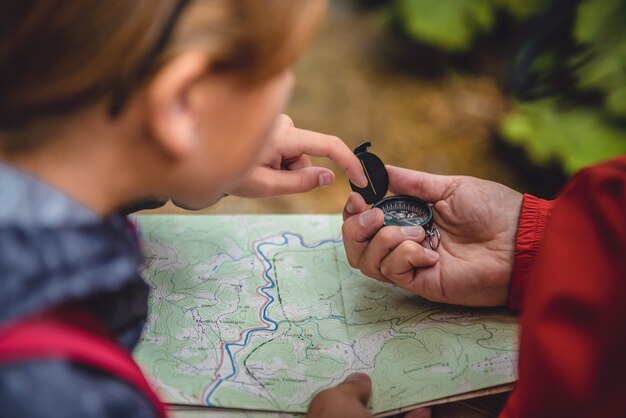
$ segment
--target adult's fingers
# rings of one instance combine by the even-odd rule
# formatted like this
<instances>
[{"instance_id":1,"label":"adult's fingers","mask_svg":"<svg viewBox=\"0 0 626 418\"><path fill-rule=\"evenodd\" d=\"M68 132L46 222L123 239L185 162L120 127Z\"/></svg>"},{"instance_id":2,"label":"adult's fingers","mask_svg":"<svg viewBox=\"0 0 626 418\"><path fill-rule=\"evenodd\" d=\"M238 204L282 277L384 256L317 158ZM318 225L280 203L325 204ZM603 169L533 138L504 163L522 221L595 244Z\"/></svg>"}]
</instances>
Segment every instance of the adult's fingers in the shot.
<instances>
[{"instance_id":1,"label":"adult's fingers","mask_svg":"<svg viewBox=\"0 0 626 418\"><path fill-rule=\"evenodd\" d=\"M432 410L429 406L425 408L421 408L408 412L404 415L404 418L431 418L432 414Z\"/></svg>"},{"instance_id":2,"label":"adult's fingers","mask_svg":"<svg viewBox=\"0 0 626 418\"><path fill-rule=\"evenodd\" d=\"M362 196L355 192L351 192L348 198L344 207L343 214L343 220L345 221L350 217L356 214L363 212L368 209L368 206L364 200Z\"/></svg>"},{"instance_id":3,"label":"adult's fingers","mask_svg":"<svg viewBox=\"0 0 626 418\"><path fill-rule=\"evenodd\" d=\"M434 301L442 301L445 296L442 290L440 278L440 268L437 264L439 257L438 253L413 241L404 241L393 250L380 264L381 273L388 279L399 286L418 295Z\"/></svg>"},{"instance_id":4,"label":"adult's fingers","mask_svg":"<svg viewBox=\"0 0 626 418\"><path fill-rule=\"evenodd\" d=\"M308 418L316 418L320 417L329 418L369 418L373 416L367 411L366 406L371 394L371 380L367 375L360 373L352 373L345 381L334 388L327 390L321 392L314 397L309 407Z\"/></svg>"},{"instance_id":5,"label":"adult's fingers","mask_svg":"<svg viewBox=\"0 0 626 418\"><path fill-rule=\"evenodd\" d=\"M346 144L338 137L315 132L284 125L285 132L280 135L286 135L290 139L281 144L281 151L285 159L289 159L294 158L302 154L307 154L312 156L325 157L330 159L346 172L351 181L359 187L365 187L368 183L361 164L359 160Z\"/></svg>"},{"instance_id":6,"label":"adult's fingers","mask_svg":"<svg viewBox=\"0 0 626 418\"><path fill-rule=\"evenodd\" d=\"M389 187L391 192L395 194L402 194L417 197L429 202L435 202L444 199L456 180L455 176L448 176L436 175L388 165L386 167L389 177Z\"/></svg>"},{"instance_id":7,"label":"adult's fingers","mask_svg":"<svg viewBox=\"0 0 626 418\"><path fill-rule=\"evenodd\" d=\"M417 246L425 239L425 232L423 228L418 226L409 227L387 226L378 231L375 236L371 239L370 243L366 248L360 260L359 269L365 275L372 278L383 281L390 281L381 270L381 262L398 247L403 245L407 241Z\"/></svg>"},{"instance_id":8,"label":"adult's fingers","mask_svg":"<svg viewBox=\"0 0 626 418\"><path fill-rule=\"evenodd\" d=\"M370 239L376 234L379 229L383 226L384 218L383 212L379 209L370 209L353 216L346 219L342 226L342 232L345 250L349 264L354 268L358 268L363 253L369 244Z\"/></svg>"},{"instance_id":9,"label":"adult's fingers","mask_svg":"<svg viewBox=\"0 0 626 418\"><path fill-rule=\"evenodd\" d=\"M371 395L372 383L370 378L368 375L361 373L352 373L338 386L335 388L346 398L355 399L364 406L366 405Z\"/></svg>"}]
</instances>

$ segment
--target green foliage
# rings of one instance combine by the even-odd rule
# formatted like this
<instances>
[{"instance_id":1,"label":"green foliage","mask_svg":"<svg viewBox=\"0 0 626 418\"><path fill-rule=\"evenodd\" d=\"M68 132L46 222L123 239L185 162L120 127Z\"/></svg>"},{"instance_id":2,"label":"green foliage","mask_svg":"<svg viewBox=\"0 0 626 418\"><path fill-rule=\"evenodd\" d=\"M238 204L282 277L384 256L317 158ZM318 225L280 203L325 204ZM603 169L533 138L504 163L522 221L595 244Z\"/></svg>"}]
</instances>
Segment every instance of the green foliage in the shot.
<instances>
[{"instance_id":1,"label":"green foliage","mask_svg":"<svg viewBox=\"0 0 626 418\"><path fill-rule=\"evenodd\" d=\"M514 103L512 112L501 122L501 134L506 141L523 147L532 161L539 165L546 165L556 161L570 174L585 166L616 155L626 153L626 0L580 0L577 6L569 2L560 2L557 7L549 9L550 0L394 0L387 3L384 13L389 23L420 43L429 45L449 53L471 52L478 38L488 36L498 24L497 19L504 15L520 22L548 13L540 26L535 26L535 33L527 33L529 38L518 54L519 62L525 65L516 69L522 95L529 101Z\"/></svg>"},{"instance_id":2,"label":"green foliage","mask_svg":"<svg viewBox=\"0 0 626 418\"><path fill-rule=\"evenodd\" d=\"M398 16L402 17L402 24L409 35L425 43L436 46L448 51L466 50L471 45L476 34L485 33L494 26L494 10L489 0L452 0L448 1L434 0L397 0L396 5Z\"/></svg>"},{"instance_id":3,"label":"green foliage","mask_svg":"<svg viewBox=\"0 0 626 418\"><path fill-rule=\"evenodd\" d=\"M545 0L492 0L492 2L497 8L505 11L518 20L522 20L539 13L545 9L549 2Z\"/></svg>"},{"instance_id":4,"label":"green foliage","mask_svg":"<svg viewBox=\"0 0 626 418\"><path fill-rule=\"evenodd\" d=\"M547 2L539 0L394 0L385 9L386 20L400 29L417 41L450 52L459 52L469 50L478 36L487 34L494 28L498 11L503 11L517 19L525 18L541 10Z\"/></svg>"},{"instance_id":5,"label":"green foliage","mask_svg":"<svg viewBox=\"0 0 626 418\"><path fill-rule=\"evenodd\" d=\"M574 58L574 63L583 60L588 60L578 71L578 85L581 90L600 91L604 96L604 105L608 113L613 116L626 118L626 3L621 0L610 0L594 1L588 0L581 3L579 7L573 35L575 40L586 47L586 54Z\"/></svg>"},{"instance_id":6,"label":"green foliage","mask_svg":"<svg viewBox=\"0 0 626 418\"><path fill-rule=\"evenodd\" d=\"M626 153L626 130L615 125L600 111L584 108L563 109L553 98L526 103L518 103L514 111L508 114L502 122L501 132L510 143L522 146L531 160L538 165L548 165L555 161L561 165L566 173L570 174L586 166L613 156Z\"/></svg>"},{"instance_id":7,"label":"green foliage","mask_svg":"<svg viewBox=\"0 0 626 418\"><path fill-rule=\"evenodd\" d=\"M502 121L501 132L504 138L511 143L521 145L536 164L543 165L555 160L559 162L566 173L570 174L585 166L613 156L626 153L626 24L626 4L621 0L582 0L576 11L572 39L578 47L564 62L560 51L548 49L539 54L529 67L537 79L543 79L547 73L554 72L558 74L571 73L574 84L567 93L561 97L515 104L513 111ZM558 103L571 103L568 110ZM590 92L595 99L589 99Z\"/></svg>"}]
</instances>

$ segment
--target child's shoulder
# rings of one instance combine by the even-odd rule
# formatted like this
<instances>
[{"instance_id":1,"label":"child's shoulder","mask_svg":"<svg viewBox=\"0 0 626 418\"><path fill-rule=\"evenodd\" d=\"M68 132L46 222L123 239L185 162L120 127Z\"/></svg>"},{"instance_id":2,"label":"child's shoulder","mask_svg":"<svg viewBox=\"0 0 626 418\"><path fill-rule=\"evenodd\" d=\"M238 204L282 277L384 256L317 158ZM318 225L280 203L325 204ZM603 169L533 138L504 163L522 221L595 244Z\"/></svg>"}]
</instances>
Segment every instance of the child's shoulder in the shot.
<instances>
[{"instance_id":1,"label":"child's shoulder","mask_svg":"<svg viewBox=\"0 0 626 418\"><path fill-rule=\"evenodd\" d=\"M58 191L26 173L5 165L0 164L0 224L0 269L3 273L0 290L0 323L49 309L67 302L91 299L102 294L109 294L127 288L132 292L146 293L138 273L142 260L133 241L129 237L125 218L116 215L107 219L100 217Z\"/></svg>"},{"instance_id":2,"label":"child's shoulder","mask_svg":"<svg viewBox=\"0 0 626 418\"><path fill-rule=\"evenodd\" d=\"M0 367L0 381L4 382L0 387L0 402L3 406L0 417L12 417L81 418L85 417L102 418L125 416L143 418L154 418L156 415L148 400L135 389L114 377L88 367L62 361L47 360Z\"/></svg>"}]
</instances>

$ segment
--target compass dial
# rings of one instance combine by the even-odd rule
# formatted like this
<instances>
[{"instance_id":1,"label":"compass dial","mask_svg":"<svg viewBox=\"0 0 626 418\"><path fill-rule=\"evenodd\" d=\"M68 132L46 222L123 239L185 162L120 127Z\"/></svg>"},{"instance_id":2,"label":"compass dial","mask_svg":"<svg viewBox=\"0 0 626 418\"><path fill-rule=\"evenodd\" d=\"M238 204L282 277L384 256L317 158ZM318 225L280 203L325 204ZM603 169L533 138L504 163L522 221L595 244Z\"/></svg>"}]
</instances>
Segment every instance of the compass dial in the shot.
<instances>
[{"instance_id":1,"label":"compass dial","mask_svg":"<svg viewBox=\"0 0 626 418\"><path fill-rule=\"evenodd\" d=\"M432 210L427 203L417 198L406 196L393 196L384 199L373 206L380 209L384 212L384 226L419 226L428 227L432 222L433 215Z\"/></svg>"}]
</instances>

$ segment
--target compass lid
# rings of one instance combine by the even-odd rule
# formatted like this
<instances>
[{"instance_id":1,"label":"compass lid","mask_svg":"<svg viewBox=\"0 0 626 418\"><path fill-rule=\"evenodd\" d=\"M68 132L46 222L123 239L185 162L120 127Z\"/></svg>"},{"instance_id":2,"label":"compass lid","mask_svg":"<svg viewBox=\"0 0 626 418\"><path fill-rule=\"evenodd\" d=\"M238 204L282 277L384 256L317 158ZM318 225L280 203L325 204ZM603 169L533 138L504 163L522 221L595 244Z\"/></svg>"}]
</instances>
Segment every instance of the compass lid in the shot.
<instances>
[{"instance_id":1,"label":"compass lid","mask_svg":"<svg viewBox=\"0 0 626 418\"><path fill-rule=\"evenodd\" d=\"M373 204L384 198L387 193L389 184L388 175L384 164L380 158L366 149L371 146L371 142L364 142L355 148L353 152L360 160L369 184L365 188L360 188L351 182L350 183L352 190L360 194L368 204Z\"/></svg>"}]
</instances>

